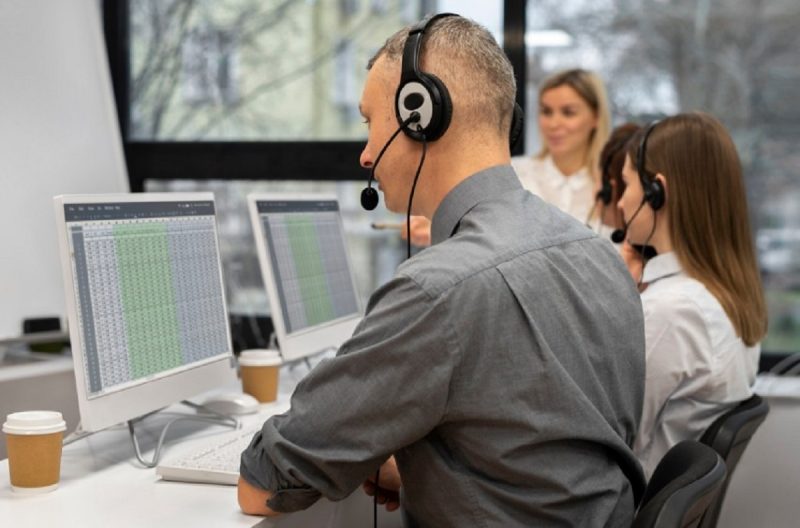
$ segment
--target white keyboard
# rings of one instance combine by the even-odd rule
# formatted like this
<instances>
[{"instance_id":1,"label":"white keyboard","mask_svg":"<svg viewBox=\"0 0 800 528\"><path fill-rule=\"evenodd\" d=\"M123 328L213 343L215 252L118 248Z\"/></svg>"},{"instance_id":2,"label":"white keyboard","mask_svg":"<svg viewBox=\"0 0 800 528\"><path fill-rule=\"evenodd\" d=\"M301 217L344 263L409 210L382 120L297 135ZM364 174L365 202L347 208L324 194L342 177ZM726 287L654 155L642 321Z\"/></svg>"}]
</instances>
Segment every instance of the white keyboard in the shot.
<instances>
[{"instance_id":1,"label":"white keyboard","mask_svg":"<svg viewBox=\"0 0 800 528\"><path fill-rule=\"evenodd\" d=\"M253 437L260 429L260 426L237 430L215 436L213 442L179 457L162 463L157 466L156 472L162 479L175 481L232 485L238 483L241 453L246 449Z\"/></svg>"}]
</instances>

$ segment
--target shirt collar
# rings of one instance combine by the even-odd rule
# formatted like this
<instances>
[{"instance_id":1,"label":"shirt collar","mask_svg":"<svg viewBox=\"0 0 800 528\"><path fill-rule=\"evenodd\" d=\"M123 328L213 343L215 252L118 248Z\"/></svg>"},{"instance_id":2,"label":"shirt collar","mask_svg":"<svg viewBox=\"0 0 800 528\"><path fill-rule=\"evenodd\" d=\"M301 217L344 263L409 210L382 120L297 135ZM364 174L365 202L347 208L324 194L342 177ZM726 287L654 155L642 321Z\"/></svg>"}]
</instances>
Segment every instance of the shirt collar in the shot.
<instances>
[{"instance_id":1,"label":"shirt collar","mask_svg":"<svg viewBox=\"0 0 800 528\"><path fill-rule=\"evenodd\" d=\"M439 205L434 214L431 227L432 243L436 244L449 238L465 214L481 201L488 200L510 191L522 189L519 179L510 165L498 165L480 171L467 178L451 189Z\"/></svg>"},{"instance_id":2,"label":"shirt collar","mask_svg":"<svg viewBox=\"0 0 800 528\"><path fill-rule=\"evenodd\" d=\"M663 254L660 254L647 261L643 272L642 283L650 283L663 278L684 273L683 269L674 252L668 252Z\"/></svg>"},{"instance_id":3,"label":"shirt collar","mask_svg":"<svg viewBox=\"0 0 800 528\"><path fill-rule=\"evenodd\" d=\"M592 184L588 169L583 167L569 176L563 174L555 164L551 156L547 155L543 160L546 168L545 174L547 174L555 187L559 188L564 187L568 187L573 191L579 191Z\"/></svg>"}]
</instances>

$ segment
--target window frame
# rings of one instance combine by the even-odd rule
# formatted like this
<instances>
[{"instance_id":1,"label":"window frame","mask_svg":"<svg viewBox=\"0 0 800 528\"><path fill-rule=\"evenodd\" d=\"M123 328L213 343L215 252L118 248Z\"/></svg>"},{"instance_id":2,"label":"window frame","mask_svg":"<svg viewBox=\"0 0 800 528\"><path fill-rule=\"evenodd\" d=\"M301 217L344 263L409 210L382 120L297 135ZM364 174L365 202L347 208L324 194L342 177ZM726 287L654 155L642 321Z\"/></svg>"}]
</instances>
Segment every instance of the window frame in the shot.
<instances>
[{"instance_id":1,"label":"window frame","mask_svg":"<svg viewBox=\"0 0 800 528\"><path fill-rule=\"evenodd\" d=\"M130 188L131 192L143 192L146 180L271 180L320 181L357 181L365 178L365 172L358 167L358 160L364 141L147 141L131 139L129 133L130 30L128 12L129 0L103 0L103 21L106 45ZM518 86L517 102L525 109L525 54L524 37L526 21L526 0L503 0L504 49L514 68ZM523 136L512 154L522 154L524 146Z\"/></svg>"}]
</instances>

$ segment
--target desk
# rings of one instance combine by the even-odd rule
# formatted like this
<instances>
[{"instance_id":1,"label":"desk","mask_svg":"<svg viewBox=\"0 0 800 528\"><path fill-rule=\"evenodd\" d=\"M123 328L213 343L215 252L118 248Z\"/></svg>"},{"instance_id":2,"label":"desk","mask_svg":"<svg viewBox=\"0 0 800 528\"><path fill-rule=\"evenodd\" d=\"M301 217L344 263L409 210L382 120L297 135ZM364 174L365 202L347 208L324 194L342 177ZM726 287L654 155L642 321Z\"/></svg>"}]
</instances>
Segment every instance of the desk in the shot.
<instances>
[{"instance_id":1,"label":"desk","mask_svg":"<svg viewBox=\"0 0 800 528\"><path fill-rule=\"evenodd\" d=\"M153 469L144 469L136 462L127 427L117 426L65 446L62 458L61 482L57 491L41 495L23 496L12 492L9 482L8 460L0 461L0 523L10 527L74 526L106 528L110 527L207 526L250 527L261 522L261 518L243 515L237 506L236 487L161 481ZM321 500L308 510L262 522L259 527L295 528L371 526L372 520L372 504L370 498L357 489L349 498L338 503ZM163 453L165 460L210 441L214 434L231 430L223 427L191 422L177 422L169 431ZM146 457L150 456L157 435L164 423L175 416L172 411L186 414L188 408L176 405L141 422L137 434ZM243 417L244 427L250 426L288 408L288 392L282 389L278 403L263 405L259 414ZM402 524L399 514L381 511L378 524L382 528L399 528Z\"/></svg>"}]
</instances>

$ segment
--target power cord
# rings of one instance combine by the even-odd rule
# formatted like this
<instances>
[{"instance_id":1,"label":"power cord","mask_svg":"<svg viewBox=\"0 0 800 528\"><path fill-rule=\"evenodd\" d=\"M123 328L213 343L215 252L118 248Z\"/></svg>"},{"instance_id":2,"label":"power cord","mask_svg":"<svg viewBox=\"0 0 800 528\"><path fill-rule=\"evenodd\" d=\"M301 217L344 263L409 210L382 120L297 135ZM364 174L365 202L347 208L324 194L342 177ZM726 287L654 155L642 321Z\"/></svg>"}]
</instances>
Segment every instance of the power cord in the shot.
<instances>
[{"instance_id":1,"label":"power cord","mask_svg":"<svg viewBox=\"0 0 800 528\"><path fill-rule=\"evenodd\" d=\"M380 472L380 468L376 469L375 482L375 488L373 498L373 527L377 528L377 506L379 483Z\"/></svg>"}]
</instances>

